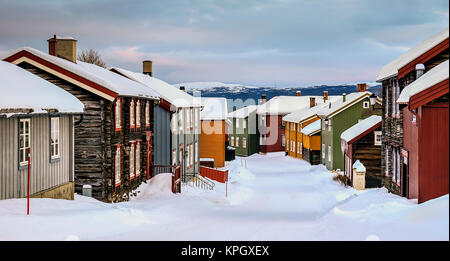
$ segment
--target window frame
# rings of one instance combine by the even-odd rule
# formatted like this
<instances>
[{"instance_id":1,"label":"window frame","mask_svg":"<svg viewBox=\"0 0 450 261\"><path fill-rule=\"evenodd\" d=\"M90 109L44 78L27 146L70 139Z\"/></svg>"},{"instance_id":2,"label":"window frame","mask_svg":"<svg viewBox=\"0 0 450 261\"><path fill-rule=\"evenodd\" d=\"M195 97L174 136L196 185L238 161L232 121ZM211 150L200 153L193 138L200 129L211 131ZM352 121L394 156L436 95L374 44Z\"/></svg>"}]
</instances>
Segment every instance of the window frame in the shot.
<instances>
[{"instance_id":1,"label":"window frame","mask_svg":"<svg viewBox=\"0 0 450 261\"><path fill-rule=\"evenodd\" d=\"M142 147L141 143L143 142L141 140L137 140L135 146L135 176L138 177L141 175L141 164L142 160L141 155Z\"/></svg>"},{"instance_id":2,"label":"window frame","mask_svg":"<svg viewBox=\"0 0 450 261\"><path fill-rule=\"evenodd\" d=\"M50 163L56 162L57 161L61 158L60 151L60 117L58 116L53 116L51 117L50 118L50 140L49 145ZM54 132L53 125L54 120L57 122L55 126L57 126L57 136L56 138L57 142L53 142L53 136ZM57 150L57 154L52 153Z\"/></svg>"},{"instance_id":3,"label":"window frame","mask_svg":"<svg viewBox=\"0 0 450 261\"><path fill-rule=\"evenodd\" d=\"M332 149L331 145L328 145L328 162L331 162L332 160Z\"/></svg>"},{"instance_id":4,"label":"window frame","mask_svg":"<svg viewBox=\"0 0 450 261\"><path fill-rule=\"evenodd\" d=\"M136 118L135 125L136 123L136 128L140 128L141 126L141 103L139 99L137 99L136 103L135 114Z\"/></svg>"},{"instance_id":5,"label":"window frame","mask_svg":"<svg viewBox=\"0 0 450 261\"><path fill-rule=\"evenodd\" d=\"M382 131L374 131L374 145L377 146L381 146L382 144ZM379 137L379 141L377 141L377 137Z\"/></svg>"},{"instance_id":6,"label":"window frame","mask_svg":"<svg viewBox=\"0 0 450 261\"><path fill-rule=\"evenodd\" d=\"M117 145L115 150L114 161L114 176L115 174L114 181L114 186L117 187L121 185L121 171L122 173L121 167L122 169L121 162L121 145ZM118 165L118 169L117 167Z\"/></svg>"},{"instance_id":7,"label":"window frame","mask_svg":"<svg viewBox=\"0 0 450 261\"><path fill-rule=\"evenodd\" d=\"M121 131L122 129L122 98L117 98L115 102L115 112L114 110L115 116L115 131Z\"/></svg>"},{"instance_id":8,"label":"window frame","mask_svg":"<svg viewBox=\"0 0 450 261\"><path fill-rule=\"evenodd\" d=\"M32 143L31 136L31 118L26 117L28 118L19 118L18 125L18 160L19 170L22 169L28 168L29 159L28 156L28 149L30 149L30 155L31 153L31 141ZM20 142L22 134L24 137L23 142L24 147L21 147L21 146ZM23 129L24 131L25 132L21 133L20 127L22 122L24 123ZM28 132L26 132L26 123L28 123ZM21 155L23 156L24 161L20 161ZM27 140L28 142L28 146L25 146L26 142Z\"/></svg>"},{"instance_id":9,"label":"window frame","mask_svg":"<svg viewBox=\"0 0 450 261\"><path fill-rule=\"evenodd\" d=\"M135 149L135 141L130 141L130 145L129 162L129 180L131 180L135 178L136 174L136 170L135 163L136 165L135 158L135 154L136 156Z\"/></svg>"},{"instance_id":10,"label":"window frame","mask_svg":"<svg viewBox=\"0 0 450 261\"><path fill-rule=\"evenodd\" d=\"M145 125L147 128L150 127L150 102L148 101L146 101L145 110Z\"/></svg>"},{"instance_id":11,"label":"window frame","mask_svg":"<svg viewBox=\"0 0 450 261\"><path fill-rule=\"evenodd\" d=\"M236 145L236 147L240 147L239 144L239 137L236 137L235 143Z\"/></svg>"},{"instance_id":12,"label":"window frame","mask_svg":"<svg viewBox=\"0 0 450 261\"><path fill-rule=\"evenodd\" d=\"M286 147L286 143L285 134L281 134L281 143L282 147Z\"/></svg>"},{"instance_id":13,"label":"window frame","mask_svg":"<svg viewBox=\"0 0 450 261\"><path fill-rule=\"evenodd\" d=\"M370 103L367 101L363 101L363 109L367 109L370 108Z\"/></svg>"},{"instance_id":14,"label":"window frame","mask_svg":"<svg viewBox=\"0 0 450 261\"><path fill-rule=\"evenodd\" d=\"M129 109L129 117L130 125L130 129L134 129L135 127L135 103L133 97L130 102Z\"/></svg>"},{"instance_id":15,"label":"window frame","mask_svg":"<svg viewBox=\"0 0 450 261\"><path fill-rule=\"evenodd\" d=\"M247 148L247 141L246 137L243 137L242 140L242 148Z\"/></svg>"}]
</instances>

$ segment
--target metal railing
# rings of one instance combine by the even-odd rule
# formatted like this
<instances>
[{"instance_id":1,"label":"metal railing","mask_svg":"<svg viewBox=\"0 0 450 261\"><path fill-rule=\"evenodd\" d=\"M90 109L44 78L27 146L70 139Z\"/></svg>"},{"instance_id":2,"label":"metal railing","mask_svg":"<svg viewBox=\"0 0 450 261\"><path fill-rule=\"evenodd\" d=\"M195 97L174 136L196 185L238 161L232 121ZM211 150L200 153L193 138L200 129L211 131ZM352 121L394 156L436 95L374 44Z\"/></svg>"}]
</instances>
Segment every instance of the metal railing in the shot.
<instances>
[{"instance_id":1,"label":"metal railing","mask_svg":"<svg viewBox=\"0 0 450 261\"><path fill-rule=\"evenodd\" d=\"M196 175L191 181L188 182L192 184L192 186L193 186L203 189L213 190L215 186L214 182L200 175Z\"/></svg>"}]
</instances>

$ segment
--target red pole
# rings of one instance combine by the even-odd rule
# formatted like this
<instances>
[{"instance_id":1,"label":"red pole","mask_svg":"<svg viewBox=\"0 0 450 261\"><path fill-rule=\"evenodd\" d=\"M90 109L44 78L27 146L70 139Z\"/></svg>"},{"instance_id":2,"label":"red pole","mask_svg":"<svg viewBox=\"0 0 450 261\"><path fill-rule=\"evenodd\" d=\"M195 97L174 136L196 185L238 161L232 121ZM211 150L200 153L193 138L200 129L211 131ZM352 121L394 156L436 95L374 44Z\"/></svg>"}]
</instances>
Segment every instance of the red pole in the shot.
<instances>
[{"instance_id":1,"label":"red pole","mask_svg":"<svg viewBox=\"0 0 450 261\"><path fill-rule=\"evenodd\" d=\"M226 184L226 199L227 197L227 181L225 182Z\"/></svg>"},{"instance_id":2,"label":"red pole","mask_svg":"<svg viewBox=\"0 0 450 261\"><path fill-rule=\"evenodd\" d=\"M29 215L29 208L30 192L30 175L31 161L30 152L30 148L28 148L28 176L27 193L27 215Z\"/></svg>"}]
</instances>

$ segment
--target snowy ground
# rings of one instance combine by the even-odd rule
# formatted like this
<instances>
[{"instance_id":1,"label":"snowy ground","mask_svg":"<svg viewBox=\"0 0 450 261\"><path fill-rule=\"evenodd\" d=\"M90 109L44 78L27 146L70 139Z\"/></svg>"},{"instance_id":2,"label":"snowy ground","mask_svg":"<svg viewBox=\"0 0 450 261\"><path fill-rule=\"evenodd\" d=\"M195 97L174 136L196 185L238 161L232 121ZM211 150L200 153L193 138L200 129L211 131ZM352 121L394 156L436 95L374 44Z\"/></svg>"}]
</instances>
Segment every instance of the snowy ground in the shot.
<instances>
[{"instance_id":1,"label":"snowy ground","mask_svg":"<svg viewBox=\"0 0 450 261\"><path fill-rule=\"evenodd\" d=\"M31 199L31 216L26 216L26 199L0 200L0 240L449 240L449 195L418 205L413 201L390 194L384 189L371 189L360 192L350 188L345 188L332 180L332 173L326 170L324 166L311 166L307 162L286 157L281 153L273 153L266 156L254 155L243 160L238 158L226 166L230 171L227 199L225 196L225 184L217 183L214 191L205 191L187 186L182 187L182 194L173 195L169 190L170 176L165 174L160 175L140 187L138 196L129 202L114 204L103 203L77 194L74 201L46 199Z\"/></svg>"}]
</instances>

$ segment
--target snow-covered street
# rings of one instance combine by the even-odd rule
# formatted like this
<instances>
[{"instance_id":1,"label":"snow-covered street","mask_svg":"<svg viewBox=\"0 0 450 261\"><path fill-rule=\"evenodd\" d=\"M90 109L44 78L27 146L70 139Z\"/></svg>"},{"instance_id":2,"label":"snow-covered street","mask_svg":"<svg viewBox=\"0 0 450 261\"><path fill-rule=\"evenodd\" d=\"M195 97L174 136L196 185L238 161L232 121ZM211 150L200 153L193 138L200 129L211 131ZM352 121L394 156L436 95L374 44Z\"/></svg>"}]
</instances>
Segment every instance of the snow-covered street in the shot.
<instances>
[{"instance_id":1,"label":"snow-covered street","mask_svg":"<svg viewBox=\"0 0 450 261\"><path fill-rule=\"evenodd\" d=\"M449 195L418 205L414 202L389 193L384 188L359 191L344 187L332 180L333 174L322 165L312 166L305 161L285 157L283 153L272 153L267 155L255 155L228 163L230 179L228 185L228 198L225 197L225 184L217 183L213 191L205 190L183 185L181 194L172 194L169 187L170 175L161 174L139 188L138 196L129 202L109 204L78 195L72 201L49 199L31 199L31 216L26 216L26 199L12 199L0 201L0 240L449 240Z\"/></svg>"}]
</instances>

